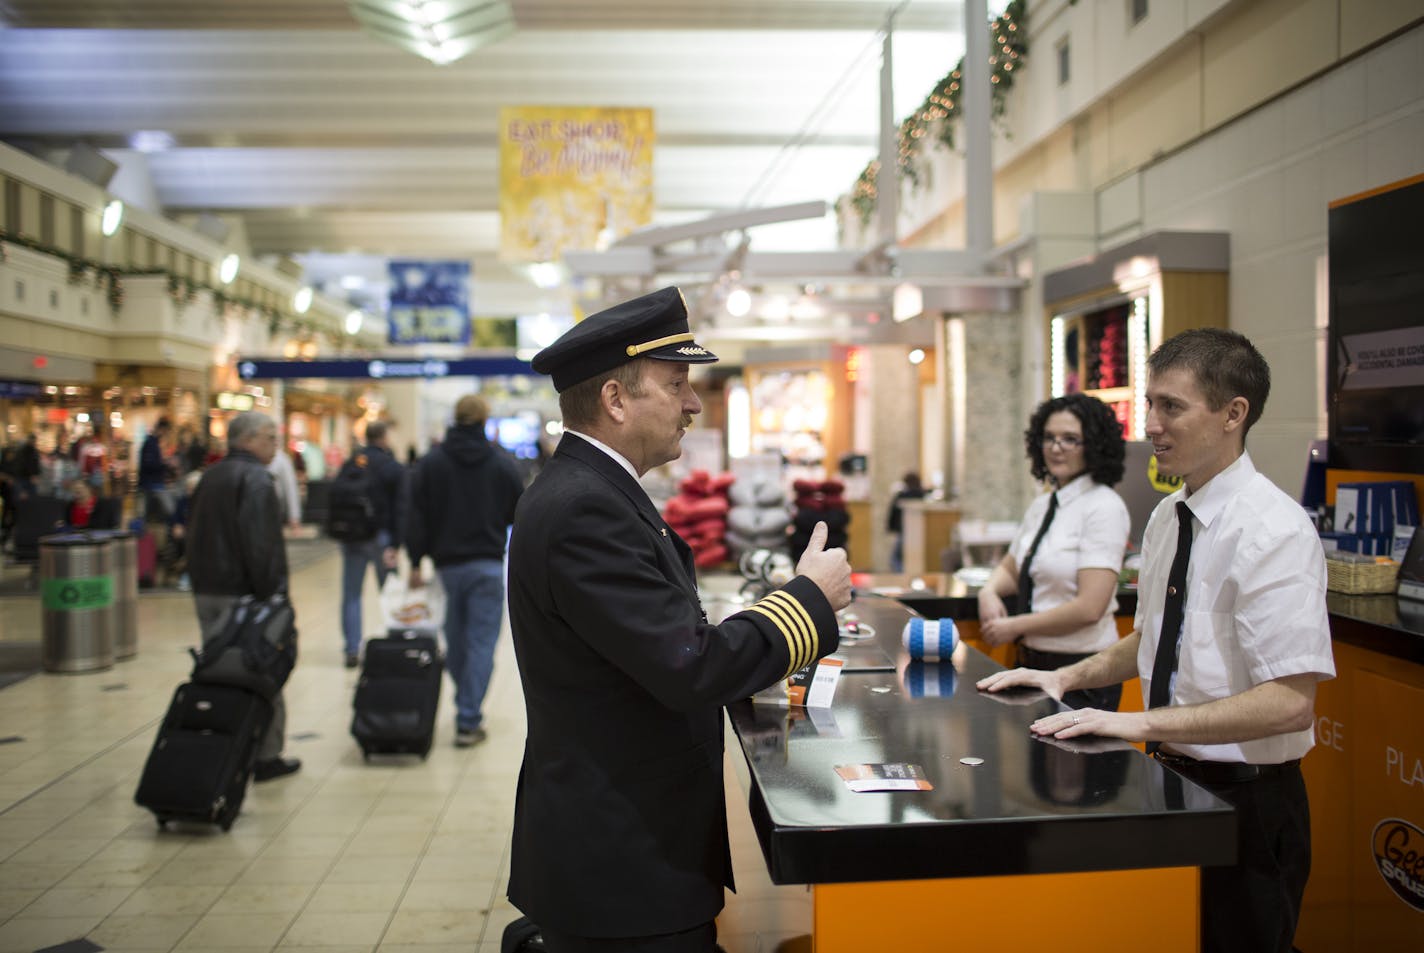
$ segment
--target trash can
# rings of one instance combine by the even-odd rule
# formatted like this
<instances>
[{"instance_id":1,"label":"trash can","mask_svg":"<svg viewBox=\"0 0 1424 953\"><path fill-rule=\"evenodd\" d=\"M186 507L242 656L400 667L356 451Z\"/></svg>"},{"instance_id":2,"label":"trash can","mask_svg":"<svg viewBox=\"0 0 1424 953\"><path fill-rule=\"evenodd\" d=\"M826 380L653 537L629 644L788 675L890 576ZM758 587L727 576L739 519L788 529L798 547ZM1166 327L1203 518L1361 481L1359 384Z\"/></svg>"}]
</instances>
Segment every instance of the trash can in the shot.
<instances>
[{"instance_id":1,"label":"trash can","mask_svg":"<svg viewBox=\"0 0 1424 953\"><path fill-rule=\"evenodd\" d=\"M42 660L45 670L52 672L75 673L107 669L113 666L115 617L114 600L114 579L110 541L79 533L44 536L39 540L39 566L42 612Z\"/></svg>"},{"instance_id":2,"label":"trash can","mask_svg":"<svg viewBox=\"0 0 1424 953\"><path fill-rule=\"evenodd\" d=\"M87 533L96 540L109 539L114 581L114 624L113 635L114 657L117 662L135 657L137 651L137 616L138 596L137 541L132 533L126 530L91 530Z\"/></svg>"}]
</instances>

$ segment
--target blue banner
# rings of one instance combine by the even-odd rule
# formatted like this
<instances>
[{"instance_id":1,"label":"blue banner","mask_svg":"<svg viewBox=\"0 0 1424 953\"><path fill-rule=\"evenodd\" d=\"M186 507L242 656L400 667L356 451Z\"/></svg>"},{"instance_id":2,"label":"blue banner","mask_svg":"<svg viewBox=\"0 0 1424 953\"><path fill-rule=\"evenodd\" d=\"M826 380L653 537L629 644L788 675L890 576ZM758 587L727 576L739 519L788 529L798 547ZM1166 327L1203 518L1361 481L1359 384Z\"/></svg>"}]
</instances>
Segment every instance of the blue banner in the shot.
<instances>
[{"instance_id":1,"label":"blue banner","mask_svg":"<svg viewBox=\"0 0 1424 953\"><path fill-rule=\"evenodd\" d=\"M439 343L468 344L470 340L469 297L470 265L468 261L424 261L391 259L388 263L390 286L388 314L389 342L395 344Z\"/></svg>"},{"instance_id":2,"label":"blue banner","mask_svg":"<svg viewBox=\"0 0 1424 953\"><path fill-rule=\"evenodd\" d=\"M5 380L0 380L0 398L7 398L14 399L40 396L42 392L42 385L36 382Z\"/></svg>"},{"instance_id":3,"label":"blue banner","mask_svg":"<svg viewBox=\"0 0 1424 953\"><path fill-rule=\"evenodd\" d=\"M239 359L236 366L243 380L310 378L405 379L419 378L428 379L448 377L484 377L535 374L528 362L512 357L491 357L444 360L427 358L392 358L300 361L290 360Z\"/></svg>"}]
</instances>

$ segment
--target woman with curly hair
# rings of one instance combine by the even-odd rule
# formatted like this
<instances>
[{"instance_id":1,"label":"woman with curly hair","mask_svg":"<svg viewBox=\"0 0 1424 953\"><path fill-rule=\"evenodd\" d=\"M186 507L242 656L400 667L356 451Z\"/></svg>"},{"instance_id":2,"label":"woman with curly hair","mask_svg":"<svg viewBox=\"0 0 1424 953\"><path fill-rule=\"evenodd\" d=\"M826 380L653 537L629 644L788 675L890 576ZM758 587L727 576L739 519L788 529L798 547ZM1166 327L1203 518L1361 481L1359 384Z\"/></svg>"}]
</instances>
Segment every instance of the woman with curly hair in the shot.
<instances>
[{"instance_id":1,"label":"woman with curly hair","mask_svg":"<svg viewBox=\"0 0 1424 953\"><path fill-rule=\"evenodd\" d=\"M1114 619L1117 583L1130 530L1129 510L1112 487L1124 477L1124 442L1120 425L1111 409L1095 398L1081 393L1046 400L1036 410L1023 437L1034 477L1049 482L1053 491L1037 497L1030 505L1007 555L995 568L978 597L982 638L992 646L1018 641L1018 665L1052 671L1072 664L1116 643L1118 636ZM1062 700L1073 707L1117 710L1122 688L1121 684L1069 693ZM1002 597L1015 595L1016 614L1010 614Z\"/></svg>"}]
</instances>

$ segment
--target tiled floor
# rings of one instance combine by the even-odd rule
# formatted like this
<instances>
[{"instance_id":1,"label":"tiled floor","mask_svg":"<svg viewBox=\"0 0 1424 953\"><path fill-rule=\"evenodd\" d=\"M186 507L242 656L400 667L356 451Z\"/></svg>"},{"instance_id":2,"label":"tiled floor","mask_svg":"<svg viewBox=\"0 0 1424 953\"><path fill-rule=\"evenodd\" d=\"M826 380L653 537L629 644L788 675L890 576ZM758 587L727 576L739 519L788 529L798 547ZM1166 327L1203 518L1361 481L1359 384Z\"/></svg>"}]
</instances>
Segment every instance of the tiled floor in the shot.
<instances>
[{"instance_id":1,"label":"tiled floor","mask_svg":"<svg viewBox=\"0 0 1424 953\"><path fill-rule=\"evenodd\" d=\"M163 833L131 797L172 689L187 677L196 628L190 597L177 593L143 594L139 601L139 655L105 672L76 675L36 675L0 690L0 738L22 739L0 743L0 953L26 953L81 938L120 953L304 951L315 953L495 953L504 925L519 915L504 898L513 797L523 740L525 715L508 634L503 635L485 714L490 740L470 750L452 747L453 705L447 680L436 746L427 760L395 759L365 764L347 731L356 672L342 668L338 628L340 561L334 553L295 572L291 585L301 634L301 659L287 687L289 755L302 758L303 770L289 778L252 787L231 832L192 827ZM738 888L718 924L727 953L761 953L805 947L811 919L810 895L804 888L771 886L747 816L746 801L729 758L728 796ZM41 623L36 597L0 597L0 643L35 641ZM380 629L374 581L368 581L365 614L368 632Z\"/></svg>"}]
</instances>

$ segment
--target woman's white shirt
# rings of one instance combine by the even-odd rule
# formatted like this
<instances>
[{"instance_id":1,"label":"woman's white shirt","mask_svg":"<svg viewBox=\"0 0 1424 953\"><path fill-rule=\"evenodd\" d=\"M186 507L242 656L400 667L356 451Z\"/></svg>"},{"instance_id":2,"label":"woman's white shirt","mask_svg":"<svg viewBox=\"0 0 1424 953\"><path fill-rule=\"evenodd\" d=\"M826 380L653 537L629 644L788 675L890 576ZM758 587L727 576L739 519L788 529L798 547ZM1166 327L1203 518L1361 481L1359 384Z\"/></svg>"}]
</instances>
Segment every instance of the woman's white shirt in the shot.
<instances>
[{"instance_id":1,"label":"woman's white shirt","mask_svg":"<svg viewBox=\"0 0 1424 953\"><path fill-rule=\"evenodd\" d=\"M1058 510L1034 557L1029 571L1033 581L1032 612L1042 612L1071 602L1078 594L1077 575L1081 569L1106 569L1116 573L1120 571L1130 531L1130 517L1125 503L1112 487L1096 483L1086 472L1058 490ZM1035 650L1065 653L1092 653L1109 647L1119 639L1114 618L1117 603L1115 591L1103 616L1092 624L1064 635L1026 635L1021 642ZM1031 503L1009 551L1020 568L1047 512L1051 494L1045 493Z\"/></svg>"}]
</instances>

